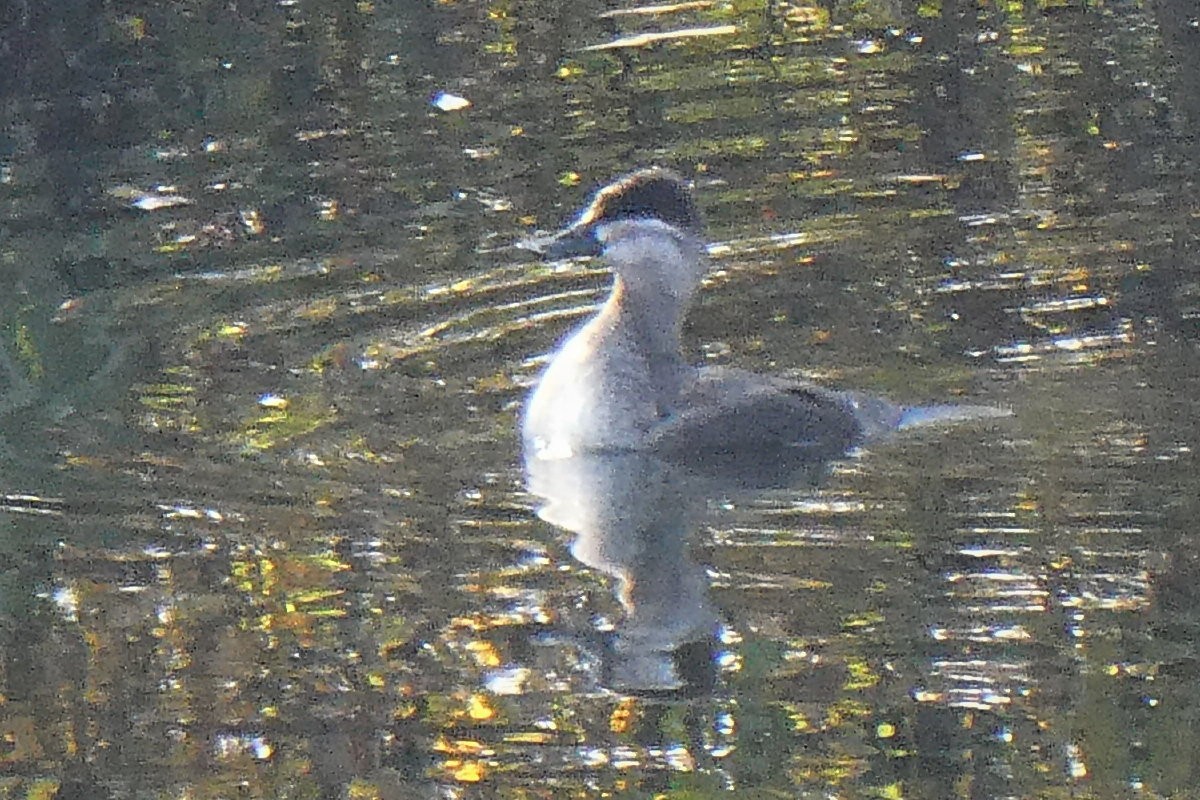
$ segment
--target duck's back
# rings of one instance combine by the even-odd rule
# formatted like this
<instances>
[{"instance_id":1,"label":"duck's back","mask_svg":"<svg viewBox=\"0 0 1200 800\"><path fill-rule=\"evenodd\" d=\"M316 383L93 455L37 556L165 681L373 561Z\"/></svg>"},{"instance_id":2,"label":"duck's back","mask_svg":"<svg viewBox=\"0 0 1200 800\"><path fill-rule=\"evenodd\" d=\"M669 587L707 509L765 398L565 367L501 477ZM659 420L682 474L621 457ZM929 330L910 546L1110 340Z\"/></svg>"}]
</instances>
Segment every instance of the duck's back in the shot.
<instances>
[{"instance_id":1,"label":"duck's back","mask_svg":"<svg viewBox=\"0 0 1200 800\"><path fill-rule=\"evenodd\" d=\"M785 459L794 463L827 461L839 457L861 442L864 431L844 395L809 384L770 377L736 369L710 367L697 371L695 380L681 392L676 413L656 427L651 439L653 451L670 460L686 463L725 463L731 465L769 459Z\"/></svg>"}]
</instances>

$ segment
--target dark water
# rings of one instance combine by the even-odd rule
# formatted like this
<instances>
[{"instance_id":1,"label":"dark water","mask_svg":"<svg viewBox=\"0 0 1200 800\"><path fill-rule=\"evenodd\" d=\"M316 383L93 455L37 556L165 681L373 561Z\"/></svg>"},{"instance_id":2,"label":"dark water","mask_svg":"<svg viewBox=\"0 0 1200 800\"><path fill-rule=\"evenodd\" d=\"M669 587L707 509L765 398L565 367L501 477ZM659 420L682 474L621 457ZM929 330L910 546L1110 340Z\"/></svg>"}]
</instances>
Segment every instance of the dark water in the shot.
<instances>
[{"instance_id":1,"label":"dark water","mask_svg":"<svg viewBox=\"0 0 1200 800\"><path fill-rule=\"evenodd\" d=\"M1200 45L1195 9L1186 3L687 4L654 10L567 3L160 3L134 9L74 0L5 6L0 249L0 495L0 784L11 797L834 797L857 798L1191 797L1197 795L1197 475L1197 193ZM697 360L795 374L913 402L959 400L1012 407L1012 419L907 438L839 464L822 484L729 497L709 491L688 526L633 546L619 538L577 561L569 535L537 517L519 465L514 416L547 351L607 286L599 269L555 270L510 245L566 219L597 183L644 163L672 166L692 178L712 233L715 268L686 331ZM654 683L628 649L636 622L654 635ZM669 493L650 506L660 513L690 504Z\"/></svg>"}]
</instances>

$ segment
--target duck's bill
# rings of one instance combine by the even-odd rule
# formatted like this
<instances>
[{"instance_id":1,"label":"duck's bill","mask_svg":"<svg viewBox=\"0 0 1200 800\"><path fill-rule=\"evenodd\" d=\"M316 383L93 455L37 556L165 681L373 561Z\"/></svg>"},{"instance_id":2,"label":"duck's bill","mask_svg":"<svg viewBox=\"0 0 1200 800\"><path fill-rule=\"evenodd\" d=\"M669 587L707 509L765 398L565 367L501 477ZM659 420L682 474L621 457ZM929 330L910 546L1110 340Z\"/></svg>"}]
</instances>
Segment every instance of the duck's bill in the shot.
<instances>
[{"instance_id":1,"label":"duck's bill","mask_svg":"<svg viewBox=\"0 0 1200 800\"><path fill-rule=\"evenodd\" d=\"M599 256L602 247L595 234L595 226L590 224L575 224L555 234L527 238L517 243L517 247L536 253L548 260L559 260L571 258L590 257Z\"/></svg>"}]
</instances>

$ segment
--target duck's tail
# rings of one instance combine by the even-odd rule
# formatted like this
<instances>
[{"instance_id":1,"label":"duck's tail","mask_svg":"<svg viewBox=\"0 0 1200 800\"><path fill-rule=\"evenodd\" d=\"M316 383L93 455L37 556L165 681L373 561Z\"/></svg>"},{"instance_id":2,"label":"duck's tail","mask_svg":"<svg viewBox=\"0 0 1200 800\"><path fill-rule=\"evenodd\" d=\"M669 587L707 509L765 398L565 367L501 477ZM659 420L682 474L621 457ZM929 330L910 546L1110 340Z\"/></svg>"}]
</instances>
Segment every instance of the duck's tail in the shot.
<instances>
[{"instance_id":1,"label":"duck's tail","mask_svg":"<svg viewBox=\"0 0 1200 800\"><path fill-rule=\"evenodd\" d=\"M846 392L841 394L861 429L863 442L876 441L898 431L947 425L1012 416L1012 410L995 406L942 404L925 406L902 406L877 396L856 392Z\"/></svg>"},{"instance_id":2,"label":"duck's tail","mask_svg":"<svg viewBox=\"0 0 1200 800\"><path fill-rule=\"evenodd\" d=\"M993 406L940 404L941 405L903 407L896 425L896 430L904 430L974 421L1012 416L1012 409Z\"/></svg>"}]
</instances>

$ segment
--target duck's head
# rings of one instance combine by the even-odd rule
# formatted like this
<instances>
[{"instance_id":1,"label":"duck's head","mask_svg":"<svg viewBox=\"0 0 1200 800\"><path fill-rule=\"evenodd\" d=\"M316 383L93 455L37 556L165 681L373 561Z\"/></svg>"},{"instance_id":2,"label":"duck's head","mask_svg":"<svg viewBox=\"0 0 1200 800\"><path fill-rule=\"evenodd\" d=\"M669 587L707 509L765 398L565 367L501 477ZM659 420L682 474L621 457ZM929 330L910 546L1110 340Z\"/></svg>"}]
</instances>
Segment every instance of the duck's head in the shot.
<instances>
[{"instance_id":1,"label":"duck's head","mask_svg":"<svg viewBox=\"0 0 1200 800\"><path fill-rule=\"evenodd\" d=\"M618 278L610 302L615 302L642 316L650 317L670 330L677 326L708 268L704 242L694 234L656 218L631 218L599 223L593 235L602 251L604 260Z\"/></svg>"},{"instance_id":2,"label":"duck's head","mask_svg":"<svg viewBox=\"0 0 1200 800\"><path fill-rule=\"evenodd\" d=\"M697 236L701 233L703 224L689 185L679 174L665 168L643 168L621 177L597 191L588 205L576 220L558 234L525 243L526 247L535 250L552 259L597 255L608 246L599 232L608 224L622 221L643 220L658 220L682 232Z\"/></svg>"}]
</instances>

